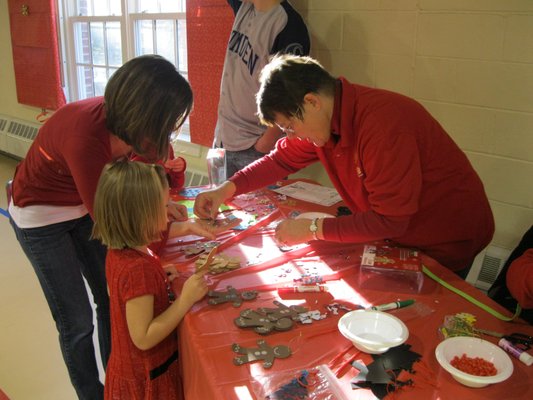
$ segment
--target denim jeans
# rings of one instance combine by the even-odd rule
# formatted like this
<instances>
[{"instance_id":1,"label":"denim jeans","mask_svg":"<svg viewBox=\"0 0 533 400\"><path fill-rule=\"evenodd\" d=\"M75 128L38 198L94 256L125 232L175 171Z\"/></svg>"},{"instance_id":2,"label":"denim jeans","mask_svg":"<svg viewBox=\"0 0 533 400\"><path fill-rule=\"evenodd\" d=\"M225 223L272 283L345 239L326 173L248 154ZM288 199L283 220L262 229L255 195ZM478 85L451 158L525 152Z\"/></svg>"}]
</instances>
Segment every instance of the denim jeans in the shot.
<instances>
[{"instance_id":1,"label":"denim jeans","mask_svg":"<svg viewBox=\"0 0 533 400\"><path fill-rule=\"evenodd\" d=\"M238 171L242 169L256 160L264 156L265 154L258 151L253 146L249 148L241 151L230 151L226 150L226 179L227 179L234 175Z\"/></svg>"},{"instance_id":2,"label":"denim jeans","mask_svg":"<svg viewBox=\"0 0 533 400\"><path fill-rule=\"evenodd\" d=\"M58 329L61 350L72 383L79 398L88 400L103 399L103 386L99 379L92 336L94 330L92 309L82 274L91 290L96 306L100 352L105 369L110 351L109 301L105 276L105 264L106 248L99 241L89 240L93 224L90 215L81 218L37 228L21 229L10 219L19 242L35 271Z\"/></svg>"}]
</instances>

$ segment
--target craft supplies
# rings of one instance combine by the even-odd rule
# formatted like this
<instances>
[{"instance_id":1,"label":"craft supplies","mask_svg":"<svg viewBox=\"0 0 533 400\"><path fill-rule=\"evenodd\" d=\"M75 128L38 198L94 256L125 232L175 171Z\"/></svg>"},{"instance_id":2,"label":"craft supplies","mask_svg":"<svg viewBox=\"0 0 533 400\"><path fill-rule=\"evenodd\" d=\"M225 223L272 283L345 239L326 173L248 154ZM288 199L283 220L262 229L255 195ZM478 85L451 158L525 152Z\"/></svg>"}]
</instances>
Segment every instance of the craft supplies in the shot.
<instances>
[{"instance_id":1,"label":"craft supplies","mask_svg":"<svg viewBox=\"0 0 533 400\"><path fill-rule=\"evenodd\" d=\"M533 342L533 337L523 333L515 332L510 334L506 334L489 330L481 329L475 329L480 333L499 338L504 338L510 342L515 346L523 350L529 350Z\"/></svg>"},{"instance_id":2,"label":"craft supplies","mask_svg":"<svg viewBox=\"0 0 533 400\"><path fill-rule=\"evenodd\" d=\"M254 331L259 334L264 335L268 334L275 330L278 331L286 331L291 329L293 325L293 321L299 321L300 319L299 315L309 311L305 307L294 305L288 307L280 302L274 300L274 304L278 308L267 308L261 307L256 310L248 309L243 310L238 318L234 319L234 323L240 328L253 328Z\"/></svg>"},{"instance_id":3,"label":"craft supplies","mask_svg":"<svg viewBox=\"0 0 533 400\"><path fill-rule=\"evenodd\" d=\"M329 288L325 285L298 285L300 286L295 286L281 287L277 289L279 294L304 293L312 293L327 292Z\"/></svg>"},{"instance_id":4,"label":"craft supplies","mask_svg":"<svg viewBox=\"0 0 533 400\"><path fill-rule=\"evenodd\" d=\"M221 254L217 254L212 258L208 268L209 268L209 273L214 275L233 270L237 269L241 267L240 260L238 257L230 257L222 253ZM200 255L199 259L195 262L197 270L203 266L209 256L205 253Z\"/></svg>"},{"instance_id":5,"label":"craft supplies","mask_svg":"<svg viewBox=\"0 0 533 400\"><path fill-rule=\"evenodd\" d=\"M218 291L210 290L207 295L209 297L208 304L215 305L231 302L234 307L239 307L242 303L242 301L249 301L255 299L259 293L256 291L245 291L239 292L231 286L227 286L226 291Z\"/></svg>"},{"instance_id":6,"label":"craft supplies","mask_svg":"<svg viewBox=\"0 0 533 400\"><path fill-rule=\"evenodd\" d=\"M209 268L213 260L218 249L217 245L210 250L210 251L208 255L203 259L202 264L198 265L196 269L195 273L199 273L203 271L205 269Z\"/></svg>"},{"instance_id":7,"label":"craft supplies","mask_svg":"<svg viewBox=\"0 0 533 400\"><path fill-rule=\"evenodd\" d=\"M476 319L474 315L467 313L457 313L459 314L445 316L443 325L440 326L438 331L443 339L459 336L475 337L479 336L477 332L474 327Z\"/></svg>"},{"instance_id":8,"label":"craft supplies","mask_svg":"<svg viewBox=\"0 0 533 400\"><path fill-rule=\"evenodd\" d=\"M464 353L460 356L462 357L456 356L449 362L453 367L458 369L466 373L477 376L493 376L497 374L497 371L493 363L484 359L480 357L469 357Z\"/></svg>"},{"instance_id":9,"label":"craft supplies","mask_svg":"<svg viewBox=\"0 0 533 400\"><path fill-rule=\"evenodd\" d=\"M503 337L498 343L498 346L505 350L505 351L521 361L523 363L528 366L533 365L533 356L525 352L524 350L517 347L512 343Z\"/></svg>"},{"instance_id":10,"label":"craft supplies","mask_svg":"<svg viewBox=\"0 0 533 400\"><path fill-rule=\"evenodd\" d=\"M415 300L405 300L403 301L398 301L381 305L375 306L370 307L371 310L378 311L387 311L402 308L414 304Z\"/></svg>"},{"instance_id":11,"label":"craft supplies","mask_svg":"<svg viewBox=\"0 0 533 400\"><path fill-rule=\"evenodd\" d=\"M424 278L420 254L417 250L395 246L384 242L379 242L372 245L365 245L361 261L361 265L359 277L359 285L367 289L377 290L400 293L419 293L423 286Z\"/></svg>"},{"instance_id":12,"label":"craft supplies","mask_svg":"<svg viewBox=\"0 0 533 400\"><path fill-rule=\"evenodd\" d=\"M241 354L233 359L233 363L236 365L241 365L259 360L263 360L263 367L267 369L272 367L275 358L279 358L281 359L289 357L291 355L291 351L288 346L284 345L269 346L265 340L257 340L258 348L249 348L243 347L238 344L233 344L232 347L233 352Z\"/></svg>"},{"instance_id":13,"label":"craft supplies","mask_svg":"<svg viewBox=\"0 0 533 400\"><path fill-rule=\"evenodd\" d=\"M468 387L480 388L492 384L501 382L509 378L513 372L513 362L507 353L495 344L477 337L451 337L441 342L435 349L435 357L442 368L449 373L455 380ZM487 376L482 376L474 375L468 372L464 372L451 365L452 361L456 356L462 358L463 354L471 358L482 358L491 362L494 366L497 372L495 375Z\"/></svg>"}]
</instances>

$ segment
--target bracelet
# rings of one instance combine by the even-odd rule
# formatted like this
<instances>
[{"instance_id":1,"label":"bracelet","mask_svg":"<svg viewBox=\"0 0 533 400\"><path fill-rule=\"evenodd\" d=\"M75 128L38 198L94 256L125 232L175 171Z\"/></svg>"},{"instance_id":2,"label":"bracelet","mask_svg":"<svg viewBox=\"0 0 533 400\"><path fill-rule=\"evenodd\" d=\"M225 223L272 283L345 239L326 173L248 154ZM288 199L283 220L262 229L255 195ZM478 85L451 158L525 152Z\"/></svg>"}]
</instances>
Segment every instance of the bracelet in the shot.
<instances>
[{"instance_id":1,"label":"bracelet","mask_svg":"<svg viewBox=\"0 0 533 400\"><path fill-rule=\"evenodd\" d=\"M314 240L319 240L318 236L317 238L318 224L317 225L319 218L314 218L316 219L313 219L311 224L309 227L309 229L311 232Z\"/></svg>"}]
</instances>

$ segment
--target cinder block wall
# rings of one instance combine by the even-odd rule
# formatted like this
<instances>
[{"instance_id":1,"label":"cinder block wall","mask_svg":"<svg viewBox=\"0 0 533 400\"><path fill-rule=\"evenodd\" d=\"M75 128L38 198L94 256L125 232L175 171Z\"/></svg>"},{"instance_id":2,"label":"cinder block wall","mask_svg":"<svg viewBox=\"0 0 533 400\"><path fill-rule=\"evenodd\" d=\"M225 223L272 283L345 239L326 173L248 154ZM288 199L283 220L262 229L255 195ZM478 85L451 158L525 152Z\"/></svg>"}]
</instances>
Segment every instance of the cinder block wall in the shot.
<instances>
[{"instance_id":1,"label":"cinder block wall","mask_svg":"<svg viewBox=\"0 0 533 400\"><path fill-rule=\"evenodd\" d=\"M306 20L312 36L312 55L321 61L330 72L361 84L395 91L417 99L432 113L465 152L484 182L496 220L496 231L493 244L512 249L533 221L533 0L308 0L293 0L292 4L300 11Z\"/></svg>"}]
</instances>

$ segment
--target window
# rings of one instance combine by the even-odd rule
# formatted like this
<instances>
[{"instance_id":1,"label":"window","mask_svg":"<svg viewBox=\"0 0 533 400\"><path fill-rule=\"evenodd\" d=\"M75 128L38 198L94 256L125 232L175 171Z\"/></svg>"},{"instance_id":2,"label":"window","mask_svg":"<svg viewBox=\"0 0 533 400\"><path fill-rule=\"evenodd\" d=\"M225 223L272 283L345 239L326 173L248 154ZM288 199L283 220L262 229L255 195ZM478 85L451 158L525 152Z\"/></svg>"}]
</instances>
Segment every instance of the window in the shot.
<instances>
[{"instance_id":1,"label":"window","mask_svg":"<svg viewBox=\"0 0 533 400\"><path fill-rule=\"evenodd\" d=\"M108 79L125 61L142 54L158 54L170 60L184 76L188 79L186 24L186 0L60 0L60 10L63 71L65 78L67 101L74 101L96 96L102 96ZM180 139L190 141L188 121L180 132Z\"/></svg>"}]
</instances>

